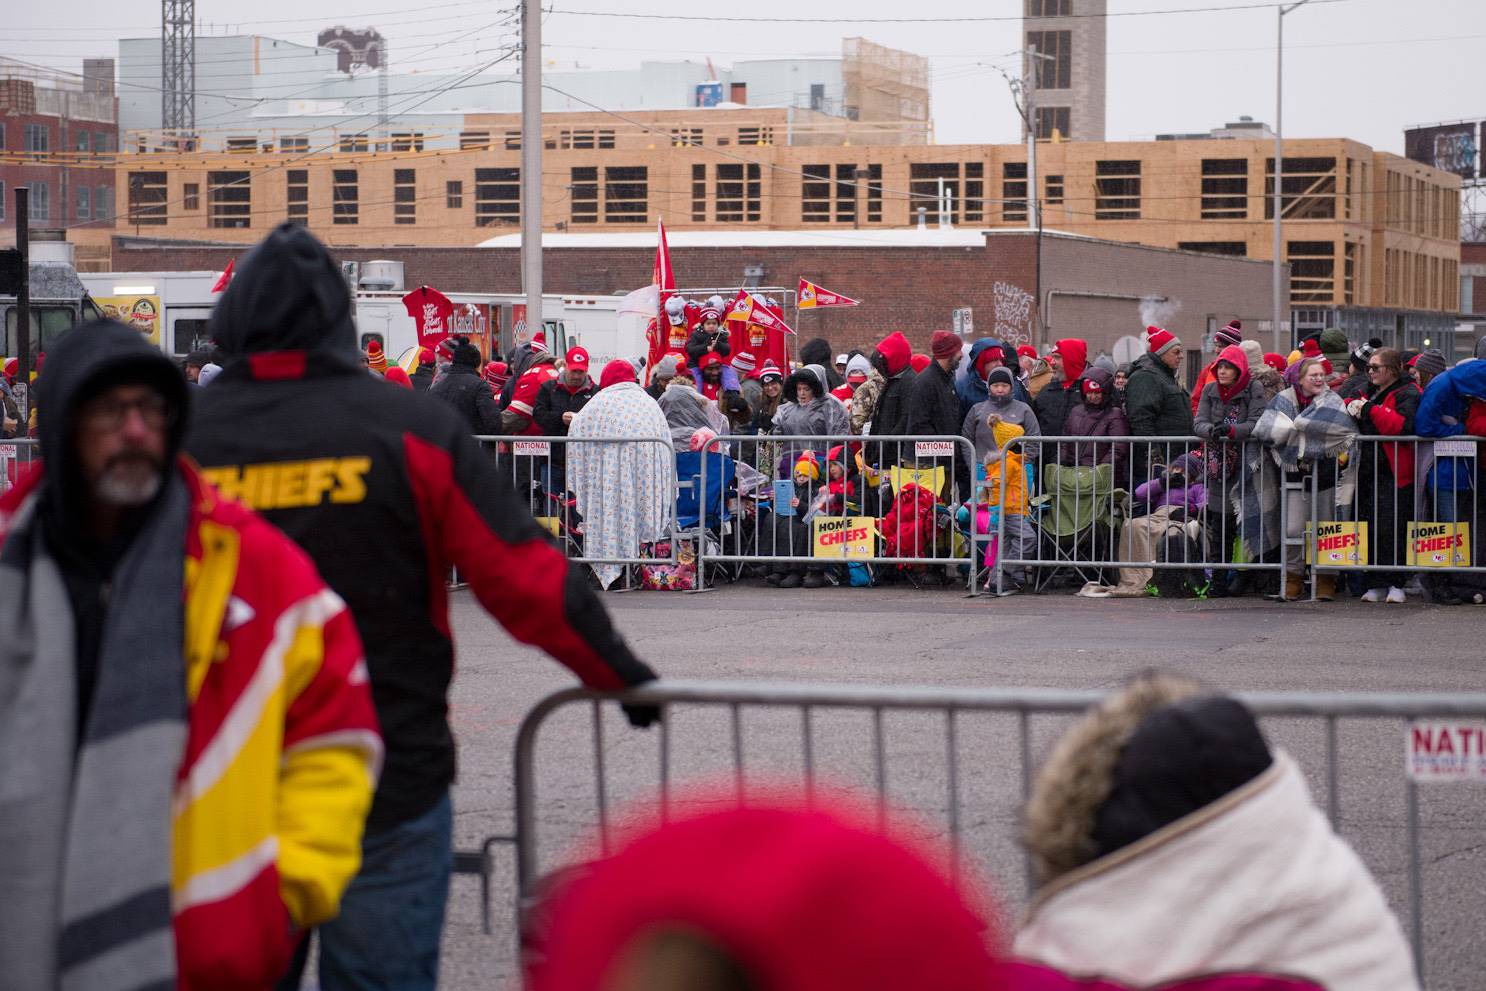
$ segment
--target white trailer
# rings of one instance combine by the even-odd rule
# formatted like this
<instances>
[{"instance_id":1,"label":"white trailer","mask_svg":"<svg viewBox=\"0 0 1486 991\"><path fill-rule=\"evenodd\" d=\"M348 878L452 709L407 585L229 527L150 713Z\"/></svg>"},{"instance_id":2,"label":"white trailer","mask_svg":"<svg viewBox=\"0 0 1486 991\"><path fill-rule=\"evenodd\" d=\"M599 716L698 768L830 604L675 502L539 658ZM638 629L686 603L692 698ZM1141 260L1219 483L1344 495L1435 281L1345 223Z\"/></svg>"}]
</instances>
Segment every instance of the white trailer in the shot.
<instances>
[{"instance_id":1,"label":"white trailer","mask_svg":"<svg viewBox=\"0 0 1486 991\"><path fill-rule=\"evenodd\" d=\"M222 273L211 271L156 271L152 272L127 272L79 273L79 277L97 306L105 314L127 323L142 324L152 307L158 316L158 343L163 352L169 355L183 356L209 342L208 325L211 312L219 295L210 290Z\"/></svg>"}]
</instances>

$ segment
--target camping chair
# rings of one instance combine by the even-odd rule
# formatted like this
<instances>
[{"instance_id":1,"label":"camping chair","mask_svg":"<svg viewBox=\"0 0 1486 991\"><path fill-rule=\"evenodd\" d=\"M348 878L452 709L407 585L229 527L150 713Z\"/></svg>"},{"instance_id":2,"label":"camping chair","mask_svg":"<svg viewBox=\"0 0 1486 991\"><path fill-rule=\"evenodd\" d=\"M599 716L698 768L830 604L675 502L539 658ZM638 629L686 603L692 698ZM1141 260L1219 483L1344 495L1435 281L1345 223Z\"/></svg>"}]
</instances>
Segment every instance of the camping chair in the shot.
<instances>
[{"instance_id":1,"label":"camping chair","mask_svg":"<svg viewBox=\"0 0 1486 991\"><path fill-rule=\"evenodd\" d=\"M1044 591L1061 578L1073 577L1080 583L1099 580L1101 567L1089 563L1108 559L1117 544L1118 533L1125 511L1129 493L1114 486L1113 466L1107 463L1093 467L1049 465L1044 468L1043 492L1029 501L1040 509L1034 525L1038 538L1038 559L1046 563L1035 569L1034 591Z\"/></svg>"}]
</instances>

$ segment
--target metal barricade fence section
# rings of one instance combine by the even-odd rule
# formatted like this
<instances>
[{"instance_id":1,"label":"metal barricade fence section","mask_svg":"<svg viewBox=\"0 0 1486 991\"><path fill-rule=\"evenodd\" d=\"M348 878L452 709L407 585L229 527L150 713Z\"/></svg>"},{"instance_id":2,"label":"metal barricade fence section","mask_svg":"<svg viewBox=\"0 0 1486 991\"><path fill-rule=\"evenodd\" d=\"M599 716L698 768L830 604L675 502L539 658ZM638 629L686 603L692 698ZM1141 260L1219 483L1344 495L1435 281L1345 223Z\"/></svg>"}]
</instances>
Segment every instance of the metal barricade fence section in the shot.
<instances>
[{"instance_id":1,"label":"metal barricade fence section","mask_svg":"<svg viewBox=\"0 0 1486 991\"><path fill-rule=\"evenodd\" d=\"M39 441L33 438L16 438L9 440L0 440L0 495L8 491L40 456Z\"/></svg>"},{"instance_id":2,"label":"metal barricade fence section","mask_svg":"<svg viewBox=\"0 0 1486 991\"><path fill-rule=\"evenodd\" d=\"M572 559L610 569L661 564L691 569L696 591L706 588L709 566L739 578L750 566L788 587L817 575L834 582L872 582L851 566L900 568L909 579L967 580L970 592L1069 589L1100 596L1207 596L1230 590L1286 594L1285 576L1311 576L1311 590L1343 571L1353 591L1438 588L1442 600L1486 594L1483 563L1482 497L1476 439L1359 436L1340 456L1285 470L1267 445L1182 437L1021 436L983 452L964 437L721 436L704 451L679 450L655 438L480 437L535 516Z\"/></svg>"},{"instance_id":3,"label":"metal barricade fence section","mask_svg":"<svg viewBox=\"0 0 1486 991\"><path fill-rule=\"evenodd\" d=\"M1012 907L1025 902L1034 887L1029 863L1017 843L1020 809L1031 789L1035 770L1077 715L1103 698L1103 692L1035 689L956 689L662 681L626 696L663 706L665 722L649 735L626 731L618 706L580 688L554 693L531 710L519 731L515 759L517 921L538 901L544 877L610 850L627 815L642 810L653 818L696 812L783 787L828 799L840 787L871 798L883 818L915 820L945 845L949 869L990 881L995 900ZM1470 940L1462 927L1446 923L1460 911L1486 911L1486 887L1477 873L1464 876L1445 861L1476 849L1479 837L1471 832L1486 812L1486 789L1447 785L1432 787L1374 769L1404 767L1402 749L1417 745L1419 720L1444 721L1442 725L1479 726L1486 713L1486 695L1343 695L1312 693L1238 694L1261 719L1271 745L1288 753L1303 770L1315 802L1368 865L1413 942L1421 972L1431 956L1466 987L1476 974L1461 945L1429 946L1432 932Z\"/></svg>"},{"instance_id":4,"label":"metal barricade fence section","mask_svg":"<svg viewBox=\"0 0 1486 991\"><path fill-rule=\"evenodd\" d=\"M1357 437L1353 448L1338 460L1335 472L1314 471L1305 481L1305 556L1320 572L1341 573L1355 594L1386 600L1388 593L1426 591L1438 601L1486 599L1485 535L1481 532L1483 501L1477 438L1466 436L1445 439L1367 435Z\"/></svg>"}]
</instances>

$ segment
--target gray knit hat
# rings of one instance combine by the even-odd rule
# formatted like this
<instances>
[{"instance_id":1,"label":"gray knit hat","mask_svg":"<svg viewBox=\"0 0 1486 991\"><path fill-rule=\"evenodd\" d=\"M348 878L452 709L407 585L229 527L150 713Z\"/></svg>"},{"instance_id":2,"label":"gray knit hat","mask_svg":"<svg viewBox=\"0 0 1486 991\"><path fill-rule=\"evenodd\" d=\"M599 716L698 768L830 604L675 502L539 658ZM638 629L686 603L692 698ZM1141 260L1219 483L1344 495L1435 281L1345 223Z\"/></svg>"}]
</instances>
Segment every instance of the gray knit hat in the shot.
<instances>
[{"instance_id":1,"label":"gray knit hat","mask_svg":"<svg viewBox=\"0 0 1486 991\"><path fill-rule=\"evenodd\" d=\"M1441 351L1437 349L1429 349L1420 353L1414 363L1416 371L1431 378L1442 373L1446 367L1446 361Z\"/></svg>"}]
</instances>

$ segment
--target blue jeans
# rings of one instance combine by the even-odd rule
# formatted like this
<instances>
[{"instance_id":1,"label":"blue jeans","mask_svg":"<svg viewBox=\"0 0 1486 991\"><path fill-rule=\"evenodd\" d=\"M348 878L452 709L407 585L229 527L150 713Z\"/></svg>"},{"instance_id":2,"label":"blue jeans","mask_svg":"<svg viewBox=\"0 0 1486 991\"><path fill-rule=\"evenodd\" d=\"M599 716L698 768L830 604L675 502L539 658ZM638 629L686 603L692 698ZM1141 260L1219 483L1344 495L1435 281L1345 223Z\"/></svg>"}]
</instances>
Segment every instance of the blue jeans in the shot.
<instances>
[{"instance_id":1,"label":"blue jeans","mask_svg":"<svg viewBox=\"0 0 1486 991\"><path fill-rule=\"evenodd\" d=\"M327 991L433 991L437 985L441 938L452 865L452 804L447 794L428 813L363 839L362 867L343 895L339 916L319 927L319 987ZM291 973L279 984L280 989L296 987L306 954L302 950Z\"/></svg>"}]
</instances>

